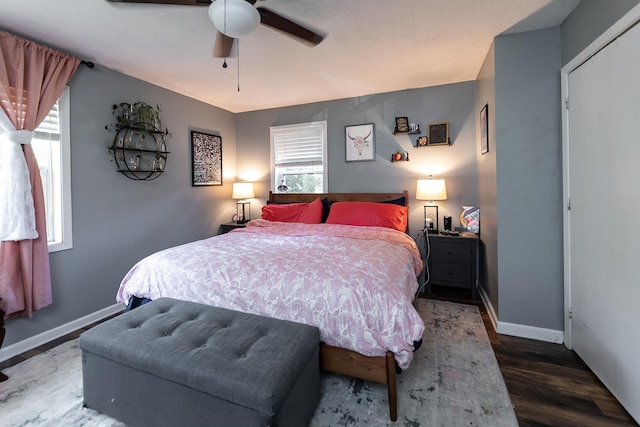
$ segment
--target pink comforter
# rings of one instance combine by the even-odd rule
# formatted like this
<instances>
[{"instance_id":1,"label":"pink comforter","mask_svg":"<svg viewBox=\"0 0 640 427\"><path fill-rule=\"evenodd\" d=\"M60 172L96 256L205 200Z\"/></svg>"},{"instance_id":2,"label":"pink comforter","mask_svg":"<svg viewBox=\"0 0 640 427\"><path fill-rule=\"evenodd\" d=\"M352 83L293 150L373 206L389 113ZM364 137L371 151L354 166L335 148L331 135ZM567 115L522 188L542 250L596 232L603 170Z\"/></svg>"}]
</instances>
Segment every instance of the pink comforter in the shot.
<instances>
[{"instance_id":1,"label":"pink comforter","mask_svg":"<svg viewBox=\"0 0 640 427\"><path fill-rule=\"evenodd\" d=\"M117 301L125 303L133 296L151 298L168 297L314 325L320 329L322 341L327 344L352 350L368 356L383 356L387 350L393 351L400 368L408 367L413 357L413 343L422 337L424 323L411 303L418 286L416 277L422 269L421 255L413 240L407 234L385 228L323 224L316 225L272 222L259 219L250 222L247 227L229 233L167 249L151 255L137 263L124 277L117 294Z\"/></svg>"}]
</instances>

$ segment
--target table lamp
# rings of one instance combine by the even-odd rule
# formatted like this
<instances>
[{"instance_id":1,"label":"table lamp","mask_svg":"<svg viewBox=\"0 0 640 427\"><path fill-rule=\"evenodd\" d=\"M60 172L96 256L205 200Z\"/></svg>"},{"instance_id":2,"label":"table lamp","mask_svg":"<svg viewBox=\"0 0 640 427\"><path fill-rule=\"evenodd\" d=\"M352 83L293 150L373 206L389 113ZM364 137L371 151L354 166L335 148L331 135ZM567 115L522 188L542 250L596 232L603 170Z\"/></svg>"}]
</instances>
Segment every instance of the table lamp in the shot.
<instances>
[{"instance_id":1,"label":"table lamp","mask_svg":"<svg viewBox=\"0 0 640 427\"><path fill-rule=\"evenodd\" d=\"M446 200L447 196L445 180L443 179L434 179L431 175L429 179L419 180L417 182L416 200L428 200L424 206L424 229L429 233L438 233L439 220L438 209L438 205L434 203L437 200ZM432 213L428 212L430 210L435 210L435 222Z\"/></svg>"},{"instance_id":2,"label":"table lamp","mask_svg":"<svg viewBox=\"0 0 640 427\"><path fill-rule=\"evenodd\" d=\"M255 196L253 183L245 182L237 182L233 184L232 199L239 199L236 203L236 215L238 224L242 224L247 222L251 219L250 210L250 201L246 199L254 198Z\"/></svg>"}]
</instances>

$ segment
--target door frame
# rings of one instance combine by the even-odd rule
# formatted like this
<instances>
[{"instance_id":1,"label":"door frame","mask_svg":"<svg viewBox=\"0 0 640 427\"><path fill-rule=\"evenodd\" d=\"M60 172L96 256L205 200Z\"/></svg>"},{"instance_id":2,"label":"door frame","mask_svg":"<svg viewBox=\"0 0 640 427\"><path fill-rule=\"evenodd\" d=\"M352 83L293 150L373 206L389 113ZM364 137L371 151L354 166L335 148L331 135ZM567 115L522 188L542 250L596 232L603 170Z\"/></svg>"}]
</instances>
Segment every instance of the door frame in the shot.
<instances>
[{"instance_id":1,"label":"door frame","mask_svg":"<svg viewBox=\"0 0 640 427\"><path fill-rule=\"evenodd\" d=\"M634 25L640 20L640 3L628 12L569 62L561 68L561 98L562 124L562 156L563 178L563 249L564 271L564 343L567 348L572 349L571 320L571 309L572 305L571 296L572 287L571 280L570 214L569 149L570 140L569 129L569 102L570 98L569 75L594 55L613 41Z\"/></svg>"}]
</instances>

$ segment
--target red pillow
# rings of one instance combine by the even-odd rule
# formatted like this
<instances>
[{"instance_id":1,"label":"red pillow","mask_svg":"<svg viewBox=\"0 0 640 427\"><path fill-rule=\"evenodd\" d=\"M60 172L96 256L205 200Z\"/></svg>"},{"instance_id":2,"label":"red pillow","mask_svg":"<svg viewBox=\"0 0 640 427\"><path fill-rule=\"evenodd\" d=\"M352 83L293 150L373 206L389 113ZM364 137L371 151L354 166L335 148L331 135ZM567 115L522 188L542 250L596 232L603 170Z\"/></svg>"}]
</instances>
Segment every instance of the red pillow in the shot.
<instances>
[{"instance_id":1,"label":"red pillow","mask_svg":"<svg viewBox=\"0 0 640 427\"><path fill-rule=\"evenodd\" d=\"M332 204L326 223L333 224L358 225L363 226L377 226L395 229L403 232L406 230L408 217L408 207L393 204L370 202L336 202Z\"/></svg>"},{"instance_id":2,"label":"red pillow","mask_svg":"<svg viewBox=\"0 0 640 427\"><path fill-rule=\"evenodd\" d=\"M262 218L270 221L289 222L293 222L313 224L321 224L323 207L319 197L310 203L273 204L268 204L262 208Z\"/></svg>"}]
</instances>

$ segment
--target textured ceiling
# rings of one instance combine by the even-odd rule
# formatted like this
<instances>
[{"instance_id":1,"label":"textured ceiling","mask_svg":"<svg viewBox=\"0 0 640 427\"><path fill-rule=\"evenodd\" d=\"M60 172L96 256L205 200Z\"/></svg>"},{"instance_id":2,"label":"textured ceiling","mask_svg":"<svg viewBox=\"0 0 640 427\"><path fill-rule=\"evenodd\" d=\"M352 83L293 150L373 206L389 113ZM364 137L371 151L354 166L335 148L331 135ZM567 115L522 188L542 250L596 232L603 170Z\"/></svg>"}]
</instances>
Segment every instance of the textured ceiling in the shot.
<instances>
[{"instance_id":1,"label":"textured ceiling","mask_svg":"<svg viewBox=\"0 0 640 427\"><path fill-rule=\"evenodd\" d=\"M323 42L312 48L263 25L239 42L239 57L227 59L228 67L222 68L223 59L211 57L216 30L208 16L206 7L116 3L100 0L0 0L0 28L68 52L78 57L236 113L255 110L472 80L476 78L494 37L500 34L529 31L559 25L580 0L265 0L258 3L328 35Z\"/></svg>"}]
</instances>

